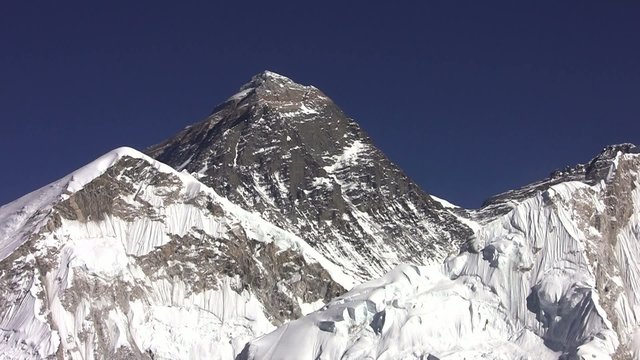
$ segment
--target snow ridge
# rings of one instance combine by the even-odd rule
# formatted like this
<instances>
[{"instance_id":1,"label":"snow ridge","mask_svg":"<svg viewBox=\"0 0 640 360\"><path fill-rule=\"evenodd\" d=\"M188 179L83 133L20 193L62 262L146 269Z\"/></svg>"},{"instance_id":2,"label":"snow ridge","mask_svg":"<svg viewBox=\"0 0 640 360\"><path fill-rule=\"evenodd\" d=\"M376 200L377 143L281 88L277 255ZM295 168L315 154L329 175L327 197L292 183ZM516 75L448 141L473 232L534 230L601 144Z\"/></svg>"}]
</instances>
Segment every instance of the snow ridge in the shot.
<instances>
[{"instance_id":1,"label":"snow ridge","mask_svg":"<svg viewBox=\"0 0 640 360\"><path fill-rule=\"evenodd\" d=\"M233 358L248 340L271 330L282 321L272 309L276 304L267 304L258 280L250 288L243 276L249 275L281 279L276 292L281 299L280 310L306 308L308 302L320 306L336 293L327 288L324 293L300 292L314 276L321 276L325 285L338 284L337 288L352 287L355 280L297 236L283 230L221 197L190 175L181 173L131 148L118 148L61 179L2 208L3 219L19 218L24 223L37 221L41 229L36 238L31 235L32 228L20 229L21 224L3 227L5 234L26 234L22 238L2 237L0 241L1 249L12 249L5 260L0 261L0 282L7 285L0 301L0 352L13 359L40 359L59 353L73 359L126 357L185 358ZM254 264L254 269L237 272L228 265L246 257L239 253L236 258L226 259L239 251L246 252ZM275 267L278 275L268 273L275 266L264 261L282 262L287 258L286 267ZM86 206L88 200L98 204L112 204L103 209ZM47 212L41 213L35 207L45 205ZM34 209L21 215L21 208ZM105 198L95 198L106 192Z\"/></svg>"},{"instance_id":2,"label":"snow ridge","mask_svg":"<svg viewBox=\"0 0 640 360\"><path fill-rule=\"evenodd\" d=\"M602 171L604 179L592 185L581 181L569 181L555 184L515 204L512 210L480 226L460 254L447 260L441 265L423 266L401 265L383 277L358 286L332 301L320 310L252 341L244 350L243 359L315 358L340 359L422 359L427 358L448 359L481 358L494 359L554 359L572 354L582 359L638 358L639 303L636 290L640 285L640 271L636 265L639 259L640 220L640 155L618 152L609 157L609 171Z\"/></svg>"}]
</instances>

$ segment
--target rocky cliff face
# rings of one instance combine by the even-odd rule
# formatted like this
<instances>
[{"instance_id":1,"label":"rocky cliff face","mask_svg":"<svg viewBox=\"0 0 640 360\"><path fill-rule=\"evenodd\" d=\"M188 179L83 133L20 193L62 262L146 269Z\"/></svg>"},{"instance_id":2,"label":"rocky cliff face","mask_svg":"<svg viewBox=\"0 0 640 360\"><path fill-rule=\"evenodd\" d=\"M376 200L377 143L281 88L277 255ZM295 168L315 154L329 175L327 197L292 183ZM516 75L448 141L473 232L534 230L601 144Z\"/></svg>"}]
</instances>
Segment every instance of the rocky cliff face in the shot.
<instances>
[{"instance_id":1,"label":"rocky cliff face","mask_svg":"<svg viewBox=\"0 0 640 360\"><path fill-rule=\"evenodd\" d=\"M410 261L420 263L441 260L470 235L471 231L458 218L423 191L383 154L356 123L347 117L329 98L316 88L297 84L285 77L269 72L254 76L240 91L218 107L210 117L147 151L153 157L178 169L192 173L216 191L246 209L257 212L275 224L300 236L320 252L333 259L354 277L364 280L381 275L400 262Z\"/></svg>"}]
</instances>

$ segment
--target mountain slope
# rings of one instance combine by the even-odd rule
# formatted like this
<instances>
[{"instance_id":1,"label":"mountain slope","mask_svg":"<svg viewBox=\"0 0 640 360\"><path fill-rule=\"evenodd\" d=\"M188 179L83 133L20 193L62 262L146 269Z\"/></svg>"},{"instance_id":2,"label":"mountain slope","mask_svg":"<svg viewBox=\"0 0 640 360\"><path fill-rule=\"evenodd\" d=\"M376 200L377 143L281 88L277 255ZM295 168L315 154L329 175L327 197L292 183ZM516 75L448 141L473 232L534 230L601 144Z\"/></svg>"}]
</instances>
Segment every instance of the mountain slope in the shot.
<instances>
[{"instance_id":1,"label":"mountain slope","mask_svg":"<svg viewBox=\"0 0 640 360\"><path fill-rule=\"evenodd\" d=\"M129 148L119 148L60 180L0 208L0 250L0 358L40 359L50 357L76 359L152 358L157 359L202 358L232 358L250 338L260 335L285 321L299 317L314 304L322 304L352 286L353 280L297 237L239 208L196 180Z\"/></svg>"},{"instance_id":2,"label":"mountain slope","mask_svg":"<svg viewBox=\"0 0 640 360\"><path fill-rule=\"evenodd\" d=\"M285 359L308 358L339 359L427 359L460 359L467 358L510 359L630 359L640 358L640 302L638 298L640 277L640 155L634 145L624 144L607 148L587 166L579 177L574 171L567 180L538 183L499 197L501 204L510 203L509 211L494 212L496 202L490 202L484 210L494 215L490 218L484 213L485 223L458 256L449 259L442 264L428 267L401 266L380 279L362 285L335 299L321 310L295 321L251 342L243 352L239 359Z\"/></svg>"},{"instance_id":3,"label":"mountain slope","mask_svg":"<svg viewBox=\"0 0 640 360\"><path fill-rule=\"evenodd\" d=\"M267 71L256 76L209 117L146 151L159 161L130 148L119 148L60 180L0 208L0 359L190 359L453 359L640 359L640 152L632 143L610 146L588 163L553 173L549 178L493 197L479 210L465 210L425 193L380 152L362 130L320 91Z\"/></svg>"},{"instance_id":4,"label":"mountain slope","mask_svg":"<svg viewBox=\"0 0 640 360\"><path fill-rule=\"evenodd\" d=\"M374 146L362 130L317 89L300 85L267 71L255 77L206 121L189 128L149 153L172 164L177 170L129 148L119 148L56 182L0 208L0 335L0 353L9 358L195 358L231 358L237 354L248 340L315 309L362 280L377 276L401 261L433 262L440 260L471 233L455 214L418 188Z\"/></svg>"},{"instance_id":5,"label":"mountain slope","mask_svg":"<svg viewBox=\"0 0 640 360\"><path fill-rule=\"evenodd\" d=\"M363 130L318 89L298 84L283 76L268 71L255 76L235 95L222 104L205 120L187 128L174 137L149 149L147 154L180 170L186 170L219 193L248 210L257 212L274 223L302 237L317 250L337 263L356 278L366 280L381 275L400 262L428 263L441 260L471 235L471 230L446 208L423 191L375 147Z\"/></svg>"}]
</instances>

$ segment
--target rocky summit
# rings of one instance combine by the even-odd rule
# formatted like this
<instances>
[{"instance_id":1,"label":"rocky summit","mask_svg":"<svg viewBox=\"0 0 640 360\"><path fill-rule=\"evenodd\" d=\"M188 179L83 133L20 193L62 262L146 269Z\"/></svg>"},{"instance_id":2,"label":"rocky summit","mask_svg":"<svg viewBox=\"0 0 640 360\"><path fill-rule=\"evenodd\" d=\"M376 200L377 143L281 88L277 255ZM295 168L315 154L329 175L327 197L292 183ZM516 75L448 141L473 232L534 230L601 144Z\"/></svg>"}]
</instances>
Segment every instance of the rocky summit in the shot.
<instances>
[{"instance_id":1,"label":"rocky summit","mask_svg":"<svg viewBox=\"0 0 640 360\"><path fill-rule=\"evenodd\" d=\"M340 110L332 100L315 87L300 85L285 77L267 71L255 76L234 95L214 110L213 114L201 122L189 127L170 139L147 150L148 155L177 169L191 173L218 193L248 210L256 212L273 223L301 237L317 250L330 258L359 280L367 280L381 275L399 263L410 261L422 264L442 260L470 236L471 231L458 217L427 194L384 155L358 125Z\"/></svg>"},{"instance_id":2,"label":"rocky summit","mask_svg":"<svg viewBox=\"0 0 640 360\"><path fill-rule=\"evenodd\" d=\"M425 193L376 147L366 133L322 92L271 72L258 74L204 119L143 153L130 148L118 148L57 181L0 207L0 359L478 359L640 359L640 151L632 144L609 145L587 163L554 171L548 178L490 198L480 209L463 209Z\"/></svg>"}]
</instances>

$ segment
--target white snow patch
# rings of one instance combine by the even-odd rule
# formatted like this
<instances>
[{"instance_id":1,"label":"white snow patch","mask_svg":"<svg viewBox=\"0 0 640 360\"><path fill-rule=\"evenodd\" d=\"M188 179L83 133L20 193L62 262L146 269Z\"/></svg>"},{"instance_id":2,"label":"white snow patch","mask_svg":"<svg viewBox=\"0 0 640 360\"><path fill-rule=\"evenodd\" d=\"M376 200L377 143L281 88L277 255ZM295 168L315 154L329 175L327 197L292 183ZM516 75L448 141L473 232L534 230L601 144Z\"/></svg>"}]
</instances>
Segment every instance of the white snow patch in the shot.
<instances>
[{"instance_id":1,"label":"white snow patch","mask_svg":"<svg viewBox=\"0 0 640 360\"><path fill-rule=\"evenodd\" d=\"M301 104L300 109L301 113L306 114L318 114L318 111L315 110L307 107L305 104Z\"/></svg>"},{"instance_id":2,"label":"white snow patch","mask_svg":"<svg viewBox=\"0 0 640 360\"><path fill-rule=\"evenodd\" d=\"M105 278L112 278L120 274L128 266L128 258L123 245L121 241L113 237L102 237L98 238L80 239L71 241L67 246L71 249L72 253L71 261L69 263L69 268L78 267L82 267L89 273Z\"/></svg>"},{"instance_id":3,"label":"white snow patch","mask_svg":"<svg viewBox=\"0 0 640 360\"><path fill-rule=\"evenodd\" d=\"M344 148L342 154L338 155L333 158L334 163L332 165L323 167L329 173L333 173L337 170L353 164L358 160L359 154L367 149L368 145L363 142L359 140L355 140L349 145Z\"/></svg>"},{"instance_id":4,"label":"white snow patch","mask_svg":"<svg viewBox=\"0 0 640 360\"><path fill-rule=\"evenodd\" d=\"M177 171L182 171L192 160L194 156L195 155L191 155L190 157L176 168Z\"/></svg>"},{"instance_id":5,"label":"white snow patch","mask_svg":"<svg viewBox=\"0 0 640 360\"><path fill-rule=\"evenodd\" d=\"M441 198L437 197L433 195L430 195L431 198L439 203L445 208L450 208L448 209L455 208L460 208L460 207L449 202Z\"/></svg>"},{"instance_id":6,"label":"white snow patch","mask_svg":"<svg viewBox=\"0 0 640 360\"><path fill-rule=\"evenodd\" d=\"M227 101L239 101L243 99L247 96L254 90L256 89L252 88L248 88L237 93L227 99Z\"/></svg>"}]
</instances>

